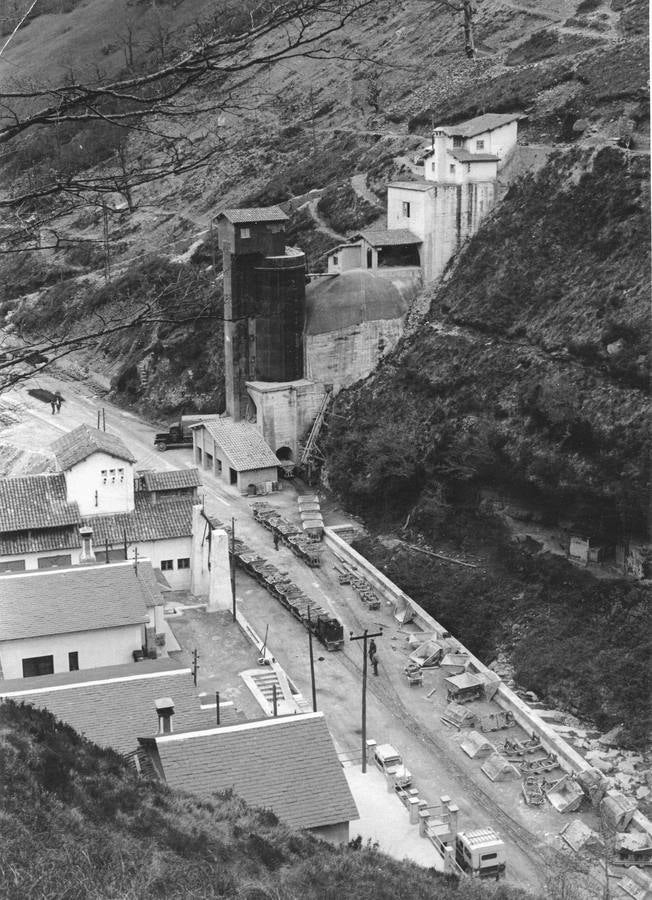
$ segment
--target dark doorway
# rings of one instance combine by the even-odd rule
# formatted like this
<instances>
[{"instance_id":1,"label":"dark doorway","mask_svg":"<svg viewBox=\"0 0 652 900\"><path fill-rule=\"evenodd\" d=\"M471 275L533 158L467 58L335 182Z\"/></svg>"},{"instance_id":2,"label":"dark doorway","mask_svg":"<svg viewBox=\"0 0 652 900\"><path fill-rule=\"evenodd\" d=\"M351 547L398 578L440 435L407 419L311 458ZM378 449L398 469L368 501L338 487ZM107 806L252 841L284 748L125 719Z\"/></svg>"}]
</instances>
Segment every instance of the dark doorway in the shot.
<instances>
[{"instance_id":1,"label":"dark doorway","mask_svg":"<svg viewBox=\"0 0 652 900\"><path fill-rule=\"evenodd\" d=\"M237 471L232 468L229 468L230 480L230 484L232 485L236 485L237 483Z\"/></svg>"},{"instance_id":2,"label":"dark doorway","mask_svg":"<svg viewBox=\"0 0 652 900\"><path fill-rule=\"evenodd\" d=\"M367 255L367 268L369 269L373 268L373 252L371 248L369 248L368 247L366 257Z\"/></svg>"},{"instance_id":3,"label":"dark doorway","mask_svg":"<svg viewBox=\"0 0 652 900\"><path fill-rule=\"evenodd\" d=\"M79 671L79 665L78 654L77 650L72 652L69 652L68 656L69 660L69 671Z\"/></svg>"},{"instance_id":4,"label":"dark doorway","mask_svg":"<svg viewBox=\"0 0 652 900\"><path fill-rule=\"evenodd\" d=\"M277 458L281 461L284 462L293 461L293 454L291 448L284 446L277 449L276 454Z\"/></svg>"}]
</instances>

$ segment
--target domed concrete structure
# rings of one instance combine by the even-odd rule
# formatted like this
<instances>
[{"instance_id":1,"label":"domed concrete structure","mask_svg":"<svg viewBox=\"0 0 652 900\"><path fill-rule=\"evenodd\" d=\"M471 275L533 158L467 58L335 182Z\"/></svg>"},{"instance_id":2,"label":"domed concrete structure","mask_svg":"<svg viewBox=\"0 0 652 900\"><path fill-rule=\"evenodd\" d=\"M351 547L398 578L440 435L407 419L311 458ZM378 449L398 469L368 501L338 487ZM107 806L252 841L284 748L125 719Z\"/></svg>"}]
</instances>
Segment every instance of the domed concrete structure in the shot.
<instances>
[{"instance_id":1,"label":"domed concrete structure","mask_svg":"<svg viewBox=\"0 0 652 900\"><path fill-rule=\"evenodd\" d=\"M417 285L411 275L398 273L390 279L386 274L380 275L368 270L353 269L331 278L320 278L306 287L306 323L304 337L305 377L315 382L333 385L335 391L352 384L370 373L384 354L394 347L402 333L405 317L417 291Z\"/></svg>"}]
</instances>

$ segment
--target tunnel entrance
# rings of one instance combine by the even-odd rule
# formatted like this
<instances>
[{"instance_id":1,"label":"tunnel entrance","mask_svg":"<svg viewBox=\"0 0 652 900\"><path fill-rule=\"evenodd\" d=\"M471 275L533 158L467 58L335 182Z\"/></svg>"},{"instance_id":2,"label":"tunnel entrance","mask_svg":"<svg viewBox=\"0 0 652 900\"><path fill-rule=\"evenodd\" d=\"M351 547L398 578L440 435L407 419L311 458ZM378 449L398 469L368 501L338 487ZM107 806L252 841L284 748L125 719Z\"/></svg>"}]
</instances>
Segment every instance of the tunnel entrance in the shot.
<instances>
[{"instance_id":1,"label":"tunnel entrance","mask_svg":"<svg viewBox=\"0 0 652 900\"><path fill-rule=\"evenodd\" d=\"M279 460L283 462L289 462L293 461L293 453L290 447L284 446L277 449L276 455Z\"/></svg>"}]
</instances>

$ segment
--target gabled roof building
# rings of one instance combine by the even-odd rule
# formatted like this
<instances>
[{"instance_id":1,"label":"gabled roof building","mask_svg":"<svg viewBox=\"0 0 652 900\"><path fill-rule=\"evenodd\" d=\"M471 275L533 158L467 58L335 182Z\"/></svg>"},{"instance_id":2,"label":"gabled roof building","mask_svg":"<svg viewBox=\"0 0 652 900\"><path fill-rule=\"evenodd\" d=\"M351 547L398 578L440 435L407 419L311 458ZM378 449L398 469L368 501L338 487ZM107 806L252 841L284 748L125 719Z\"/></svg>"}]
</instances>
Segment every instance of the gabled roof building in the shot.
<instances>
[{"instance_id":1,"label":"gabled roof building","mask_svg":"<svg viewBox=\"0 0 652 900\"><path fill-rule=\"evenodd\" d=\"M277 484L279 460L256 427L244 421L235 421L228 416L220 419L201 423L192 427L194 458L197 464L209 470L228 484L236 487L242 493L248 493L252 487Z\"/></svg>"},{"instance_id":2,"label":"gabled roof building","mask_svg":"<svg viewBox=\"0 0 652 900\"><path fill-rule=\"evenodd\" d=\"M137 567L130 562L108 565L85 566L9 575L0 582L0 663L4 678L21 678L129 662L150 643L155 653L156 609L162 601L149 562L143 561Z\"/></svg>"},{"instance_id":3,"label":"gabled roof building","mask_svg":"<svg viewBox=\"0 0 652 900\"><path fill-rule=\"evenodd\" d=\"M157 772L171 787L191 792L204 800L216 792L231 789L251 805L269 808L291 827L308 830L337 843L348 840L350 821L358 818L358 812L322 713L307 713L187 732L179 731L175 720L174 732L141 738L140 742L149 755Z\"/></svg>"}]
</instances>

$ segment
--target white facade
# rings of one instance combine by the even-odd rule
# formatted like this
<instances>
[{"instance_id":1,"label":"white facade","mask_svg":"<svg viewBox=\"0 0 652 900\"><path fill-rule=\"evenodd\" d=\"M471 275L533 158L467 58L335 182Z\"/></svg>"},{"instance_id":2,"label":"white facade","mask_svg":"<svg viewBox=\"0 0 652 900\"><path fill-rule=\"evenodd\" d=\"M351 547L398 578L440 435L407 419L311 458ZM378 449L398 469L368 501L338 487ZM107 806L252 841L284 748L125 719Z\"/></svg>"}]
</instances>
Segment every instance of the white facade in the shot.
<instances>
[{"instance_id":1,"label":"white facade","mask_svg":"<svg viewBox=\"0 0 652 900\"><path fill-rule=\"evenodd\" d=\"M69 502L77 502L82 516L134 511L134 472L132 463L100 451L94 453L64 472L66 481L67 497Z\"/></svg>"},{"instance_id":2,"label":"white facade","mask_svg":"<svg viewBox=\"0 0 652 900\"><path fill-rule=\"evenodd\" d=\"M424 155L424 176L426 180L442 183L463 183L468 180L479 181L495 179L498 171L506 157L514 148L517 142L518 122L515 120L497 128L479 133L468 137L454 136L449 130L437 129L433 132L432 145ZM455 159L449 151L458 151L473 154L494 155L498 161L482 161L462 162Z\"/></svg>"},{"instance_id":3,"label":"white facade","mask_svg":"<svg viewBox=\"0 0 652 900\"><path fill-rule=\"evenodd\" d=\"M328 274L340 274L355 268L365 268L366 264L363 252L362 241L353 243L341 245L330 252L327 258L327 270Z\"/></svg>"},{"instance_id":4,"label":"white facade","mask_svg":"<svg viewBox=\"0 0 652 900\"><path fill-rule=\"evenodd\" d=\"M70 653L77 653L77 665L80 670L129 663L133 663L133 651L141 649L145 639L144 625L133 624L113 628L12 640L0 642L0 663L2 667L2 674L5 679L23 678L23 660L52 656L54 673L66 672L70 670Z\"/></svg>"},{"instance_id":5,"label":"white facade","mask_svg":"<svg viewBox=\"0 0 652 900\"><path fill-rule=\"evenodd\" d=\"M141 541L136 544L139 558L146 558L150 560L154 568L160 568L166 580L173 590L185 590L190 588L191 580L190 566L192 562L192 535L153 541ZM130 560L134 555L134 545L130 545L129 552ZM101 548L95 549L101 560Z\"/></svg>"}]
</instances>

